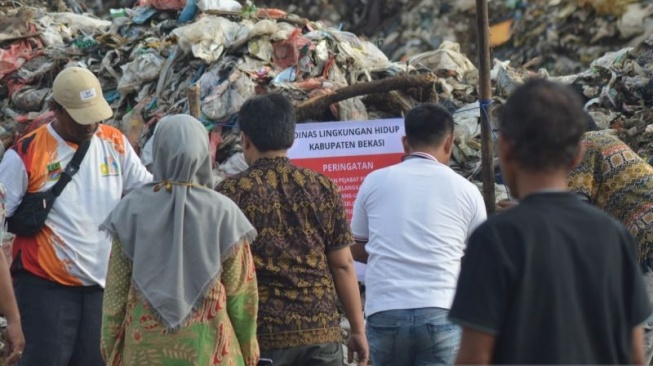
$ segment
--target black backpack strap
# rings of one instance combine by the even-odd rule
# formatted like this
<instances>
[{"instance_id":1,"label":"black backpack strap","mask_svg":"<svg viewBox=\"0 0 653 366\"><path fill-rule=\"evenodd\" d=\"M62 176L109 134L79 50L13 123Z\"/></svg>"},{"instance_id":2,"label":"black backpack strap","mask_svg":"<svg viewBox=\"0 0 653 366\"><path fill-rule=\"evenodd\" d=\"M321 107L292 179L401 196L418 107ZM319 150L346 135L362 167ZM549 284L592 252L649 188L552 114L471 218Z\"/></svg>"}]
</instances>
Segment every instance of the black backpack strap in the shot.
<instances>
[{"instance_id":1,"label":"black backpack strap","mask_svg":"<svg viewBox=\"0 0 653 366\"><path fill-rule=\"evenodd\" d=\"M80 165L86 154L89 148L91 140L80 143L72 159L66 167L64 171L55 185L51 188L51 192L57 197L59 196L67 184L71 181L73 176L79 171Z\"/></svg>"}]
</instances>

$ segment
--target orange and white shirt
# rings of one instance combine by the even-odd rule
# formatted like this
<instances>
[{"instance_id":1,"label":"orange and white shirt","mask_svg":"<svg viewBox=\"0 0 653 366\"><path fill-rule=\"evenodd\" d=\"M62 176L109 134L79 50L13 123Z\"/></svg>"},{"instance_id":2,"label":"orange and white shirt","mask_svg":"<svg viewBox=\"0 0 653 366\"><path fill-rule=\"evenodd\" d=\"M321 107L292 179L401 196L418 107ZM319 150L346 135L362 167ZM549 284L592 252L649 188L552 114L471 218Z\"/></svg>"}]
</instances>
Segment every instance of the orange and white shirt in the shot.
<instances>
[{"instance_id":1,"label":"orange and white shirt","mask_svg":"<svg viewBox=\"0 0 653 366\"><path fill-rule=\"evenodd\" d=\"M24 268L32 274L66 285L74 286L97 285L104 287L111 244L108 236L99 230L100 225L123 196L131 190L151 181L152 176L145 168L124 135L118 130L110 126L100 125L94 136L78 172L56 200L46 220L44 228L34 237L17 236L13 244L13 260L20 259ZM76 151L78 145L64 141L49 123L22 138L11 150L7 151L0 165L0 182L6 186L6 211L8 218L13 214L26 192L40 192L50 189L56 182Z\"/></svg>"}]
</instances>

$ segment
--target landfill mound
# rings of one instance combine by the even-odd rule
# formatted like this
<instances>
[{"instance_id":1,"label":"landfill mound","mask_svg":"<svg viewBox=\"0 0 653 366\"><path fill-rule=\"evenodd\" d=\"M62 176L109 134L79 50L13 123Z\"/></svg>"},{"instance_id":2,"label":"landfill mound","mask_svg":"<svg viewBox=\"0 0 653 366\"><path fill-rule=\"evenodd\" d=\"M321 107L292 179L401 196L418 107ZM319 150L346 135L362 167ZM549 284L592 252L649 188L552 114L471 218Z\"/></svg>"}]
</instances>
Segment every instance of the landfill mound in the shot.
<instances>
[{"instance_id":1,"label":"landfill mound","mask_svg":"<svg viewBox=\"0 0 653 366\"><path fill-rule=\"evenodd\" d=\"M488 2L495 56L513 61L514 66L525 65L532 68L546 67L552 74L563 75L582 71L595 59L610 51L621 48L625 45L636 46L653 32L652 1L620 0L493 0ZM334 26L341 26L346 30L369 37L393 61L405 60L417 54L435 49L445 40L460 43L464 54L476 55L476 13L475 0L306 0L300 5L290 5L293 11L311 19L322 18ZM264 4L270 6L284 6L285 0L260 0Z\"/></svg>"},{"instance_id":2,"label":"landfill mound","mask_svg":"<svg viewBox=\"0 0 653 366\"><path fill-rule=\"evenodd\" d=\"M237 111L247 98L262 93L283 93L295 102L301 122L314 121L359 120L399 117L413 106L423 102L440 102L456 113L456 131L455 168L469 178L479 171L479 108L477 98L478 71L456 43L444 39L436 50L420 53L400 62L393 62L373 43L350 33L276 9L243 6L234 0L140 0L138 8L112 10L112 22L70 12L53 12L45 8L21 6L0 9L0 138L7 149L19 136L53 119L47 104L53 79L60 70L69 65L86 66L101 79L105 96L116 113L108 123L120 127L137 151L141 152L159 119L166 114L189 112L188 86L198 85L202 121L211 135L212 155L223 168L240 148L237 127ZM634 149L646 157L653 152L649 142L653 128L650 124L652 55L650 39L633 49L629 48L596 60L583 72L556 79L573 85L587 100L589 110L603 128L616 128ZM492 75L496 105L500 104L522 80L535 76L549 77L545 68L536 72L511 67L510 61L496 61ZM565 2L586 11L597 11L589 1ZM510 2L491 2L505 6ZM456 7L470 2L458 1Z\"/></svg>"}]
</instances>

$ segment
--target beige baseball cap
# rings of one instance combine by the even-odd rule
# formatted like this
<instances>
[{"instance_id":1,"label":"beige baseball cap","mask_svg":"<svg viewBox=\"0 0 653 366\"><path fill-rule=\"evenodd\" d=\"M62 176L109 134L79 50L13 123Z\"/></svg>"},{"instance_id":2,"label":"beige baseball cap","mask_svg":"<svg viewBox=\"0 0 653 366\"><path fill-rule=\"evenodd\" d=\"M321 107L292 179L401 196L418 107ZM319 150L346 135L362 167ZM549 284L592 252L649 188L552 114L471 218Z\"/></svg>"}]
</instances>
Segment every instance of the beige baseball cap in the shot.
<instances>
[{"instance_id":1,"label":"beige baseball cap","mask_svg":"<svg viewBox=\"0 0 653 366\"><path fill-rule=\"evenodd\" d=\"M93 73L86 69L79 67L69 67L60 72L55 79L53 85L53 99L63 107L78 124L87 125L105 120L112 116L113 112L109 105L104 98L99 80Z\"/></svg>"}]
</instances>

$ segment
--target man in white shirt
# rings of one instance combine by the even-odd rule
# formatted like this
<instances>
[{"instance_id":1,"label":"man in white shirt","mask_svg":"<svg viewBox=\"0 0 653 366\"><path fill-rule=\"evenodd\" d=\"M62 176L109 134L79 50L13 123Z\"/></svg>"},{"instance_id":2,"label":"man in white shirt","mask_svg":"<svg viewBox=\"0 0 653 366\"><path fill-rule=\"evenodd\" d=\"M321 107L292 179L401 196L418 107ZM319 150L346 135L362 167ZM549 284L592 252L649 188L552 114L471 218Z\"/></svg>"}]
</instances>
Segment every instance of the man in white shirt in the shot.
<instances>
[{"instance_id":1,"label":"man in white shirt","mask_svg":"<svg viewBox=\"0 0 653 366\"><path fill-rule=\"evenodd\" d=\"M360 188L355 204L351 226L357 243L352 249L355 260L368 264L366 276L366 296L367 332L373 366L453 364L460 340L460 328L447 320L449 309L453 301L461 262L468 238L472 231L486 219L486 211L481 194L475 186L446 165L452 154L454 124L453 117L443 107L433 104L425 104L410 110L405 119L406 136L402 139L406 155L402 163L373 172L367 176Z\"/></svg>"},{"instance_id":2,"label":"man in white shirt","mask_svg":"<svg viewBox=\"0 0 653 366\"><path fill-rule=\"evenodd\" d=\"M88 148L76 173L54 202L42 228L34 235L17 235L13 244L13 262L11 266L26 344L19 366L95 366L104 364L100 352L101 313L105 281L111 243L106 235L97 229L124 194L152 179L123 134L115 128L98 123L112 116L112 110L104 99L99 81L89 70L72 66L63 71L54 79L51 109L55 112L56 120L28 134L6 153L0 165L0 180L7 188L6 209L8 218L13 216L26 195L50 190L65 172L78 148L88 144Z\"/></svg>"}]
</instances>

